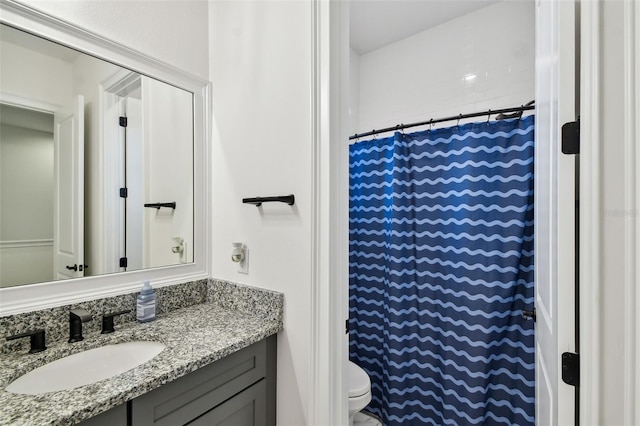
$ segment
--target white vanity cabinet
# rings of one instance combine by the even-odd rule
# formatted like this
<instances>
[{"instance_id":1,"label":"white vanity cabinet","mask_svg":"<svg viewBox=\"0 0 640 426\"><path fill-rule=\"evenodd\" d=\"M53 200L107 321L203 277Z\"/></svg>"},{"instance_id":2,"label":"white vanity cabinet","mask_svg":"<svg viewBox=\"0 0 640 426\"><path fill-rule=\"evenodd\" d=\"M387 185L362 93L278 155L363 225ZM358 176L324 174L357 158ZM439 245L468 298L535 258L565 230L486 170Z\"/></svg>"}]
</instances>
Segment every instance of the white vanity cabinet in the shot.
<instances>
[{"instance_id":1,"label":"white vanity cabinet","mask_svg":"<svg viewBox=\"0 0 640 426\"><path fill-rule=\"evenodd\" d=\"M117 425L138 426L156 425L161 426L194 425L232 425L236 426L265 425L275 425L276 371L276 336L273 335L145 394L82 423L83 426Z\"/></svg>"}]
</instances>

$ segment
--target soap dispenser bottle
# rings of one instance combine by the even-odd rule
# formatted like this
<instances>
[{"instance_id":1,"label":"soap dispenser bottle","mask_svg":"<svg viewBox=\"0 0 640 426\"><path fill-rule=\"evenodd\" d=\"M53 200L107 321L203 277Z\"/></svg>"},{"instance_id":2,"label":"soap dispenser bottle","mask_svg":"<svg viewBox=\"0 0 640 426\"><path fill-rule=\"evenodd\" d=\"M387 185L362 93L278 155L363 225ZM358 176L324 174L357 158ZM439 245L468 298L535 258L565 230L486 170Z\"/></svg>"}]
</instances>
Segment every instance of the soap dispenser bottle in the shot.
<instances>
[{"instance_id":1,"label":"soap dispenser bottle","mask_svg":"<svg viewBox=\"0 0 640 426\"><path fill-rule=\"evenodd\" d=\"M156 316L156 296L151 286L150 285L149 281L145 281L142 288L140 293L137 298L137 320L140 322L147 322L155 320Z\"/></svg>"}]
</instances>

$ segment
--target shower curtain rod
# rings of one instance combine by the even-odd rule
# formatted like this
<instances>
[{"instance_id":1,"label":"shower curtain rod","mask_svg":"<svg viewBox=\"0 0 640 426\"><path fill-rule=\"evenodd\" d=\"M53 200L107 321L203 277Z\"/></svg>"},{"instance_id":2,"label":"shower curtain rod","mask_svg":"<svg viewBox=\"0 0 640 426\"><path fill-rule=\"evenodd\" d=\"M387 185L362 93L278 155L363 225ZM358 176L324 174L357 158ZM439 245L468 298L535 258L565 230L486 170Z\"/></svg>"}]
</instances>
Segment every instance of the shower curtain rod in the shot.
<instances>
[{"instance_id":1,"label":"shower curtain rod","mask_svg":"<svg viewBox=\"0 0 640 426\"><path fill-rule=\"evenodd\" d=\"M449 121L485 116L489 116L496 114L496 119L503 119L521 117L524 111L532 110L535 109L534 101L531 101L519 107L516 107L494 110L489 109L488 111L464 114L436 119L431 119L428 121L406 124L401 124L394 126L362 133L358 133L348 138L351 140L392 131L397 131L413 127L428 125Z\"/></svg>"}]
</instances>

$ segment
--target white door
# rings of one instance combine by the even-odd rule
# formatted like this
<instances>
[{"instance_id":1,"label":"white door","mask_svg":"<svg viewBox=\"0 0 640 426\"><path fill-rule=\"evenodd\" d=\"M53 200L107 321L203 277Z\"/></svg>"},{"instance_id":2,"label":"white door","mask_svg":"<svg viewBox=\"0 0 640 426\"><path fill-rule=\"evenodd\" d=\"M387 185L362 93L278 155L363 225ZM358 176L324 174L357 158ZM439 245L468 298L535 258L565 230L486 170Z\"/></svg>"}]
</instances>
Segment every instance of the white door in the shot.
<instances>
[{"instance_id":1,"label":"white door","mask_svg":"<svg viewBox=\"0 0 640 426\"><path fill-rule=\"evenodd\" d=\"M75 278L84 276L84 149L84 96L78 95L71 104L66 106L54 114L54 257L54 275L57 280L62 279Z\"/></svg>"},{"instance_id":2,"label":"white door","mask_svg":"<svg viewBox=\"0 0 640 426\"><path fill-rule=\"evenodd\" d=\"M574 425L575 388L563 382L561 376L561 352L576 352L575 341L575 299L574 276L575 248L575 155L561 154L561 125L576 119L575 84L575 47L574 2L541 0L537 2L536 73L535 229L535 284L537 320L535 327L536 335L536 422L540 425Z\"/></svg>"}]
</instances>

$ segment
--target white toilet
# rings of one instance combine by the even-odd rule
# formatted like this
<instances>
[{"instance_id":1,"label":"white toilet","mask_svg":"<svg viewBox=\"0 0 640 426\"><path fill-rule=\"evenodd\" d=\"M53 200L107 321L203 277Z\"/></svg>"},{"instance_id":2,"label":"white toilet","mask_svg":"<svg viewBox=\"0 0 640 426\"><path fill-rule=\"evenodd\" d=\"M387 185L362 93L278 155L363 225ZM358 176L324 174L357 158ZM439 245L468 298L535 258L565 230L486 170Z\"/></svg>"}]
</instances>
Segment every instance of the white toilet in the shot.
<instances>
[{"instance_id":1,"label":"white toilet","mask_svg":"<svg viewBox=\"0 0 640 426\"><path fill-rule=\"evenodd\" d=\"M348 371L349 377L348 386L349 408L349 426L353 426L354 418L355 414L363 409L371 400L371 382L369 376L363 369L353 362L349 361L348 364Z\"/></svg>"}]
</instances>

